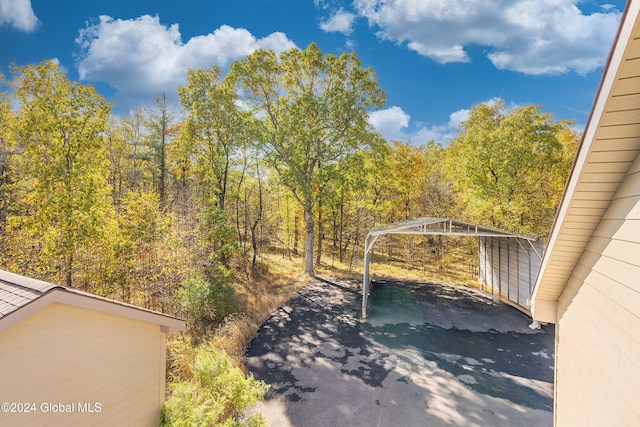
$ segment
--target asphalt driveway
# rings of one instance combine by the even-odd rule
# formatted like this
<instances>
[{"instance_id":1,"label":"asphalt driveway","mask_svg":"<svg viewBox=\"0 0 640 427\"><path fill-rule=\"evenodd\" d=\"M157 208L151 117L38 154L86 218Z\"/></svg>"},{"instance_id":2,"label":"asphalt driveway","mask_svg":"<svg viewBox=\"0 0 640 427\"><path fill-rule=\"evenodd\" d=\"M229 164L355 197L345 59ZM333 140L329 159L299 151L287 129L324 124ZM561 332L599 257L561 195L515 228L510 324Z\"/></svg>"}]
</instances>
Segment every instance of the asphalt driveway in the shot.
<instances>
[{"instance_id":1,"label":"asphalt driveway","mask_svg":"<svg viewBox=\"0 0 640 427\"><path fill-rule=\"evenodd\" d=\"M263 414L269 426L279 427L354 426L552 426L554 325L543 326L540 330L529 330L530 317L482 292L469 287L402 281L377 281L372 283L367 320L360 319L360 282L316 279L270 317L250 344L245 358L246 368L258 378L272 385L264 400L254 410Z\"/></svg>"}]
</instances>

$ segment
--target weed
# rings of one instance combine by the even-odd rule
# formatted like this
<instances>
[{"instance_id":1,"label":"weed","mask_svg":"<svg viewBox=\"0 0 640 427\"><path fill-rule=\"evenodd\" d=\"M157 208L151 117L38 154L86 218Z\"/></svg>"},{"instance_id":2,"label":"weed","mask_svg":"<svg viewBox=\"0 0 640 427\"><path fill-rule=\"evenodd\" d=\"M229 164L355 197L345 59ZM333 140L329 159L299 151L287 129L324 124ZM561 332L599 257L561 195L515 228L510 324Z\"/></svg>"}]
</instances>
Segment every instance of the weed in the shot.
<instances>
[{"instance_id":1,"label":"weed","mask_svg":"<svg viewBox=\"0 0 640 427\"><path fill-rule=\"evenodd\" d=\"M245 419L244 412L249 406L262 399L269 387L264 382L255 380L252 375L247 375L240 369L234 366L232 361L225 352L217 348L210 342L199 346L195 352L193 359L189 364L190 378L171 384L171 396L166 402L162 412L161 422L163 426L181 427L186 426L232 426L236 427L245 426L264 426L264 420L261 415L257 414Z\"/></svg>"}]
</instances>

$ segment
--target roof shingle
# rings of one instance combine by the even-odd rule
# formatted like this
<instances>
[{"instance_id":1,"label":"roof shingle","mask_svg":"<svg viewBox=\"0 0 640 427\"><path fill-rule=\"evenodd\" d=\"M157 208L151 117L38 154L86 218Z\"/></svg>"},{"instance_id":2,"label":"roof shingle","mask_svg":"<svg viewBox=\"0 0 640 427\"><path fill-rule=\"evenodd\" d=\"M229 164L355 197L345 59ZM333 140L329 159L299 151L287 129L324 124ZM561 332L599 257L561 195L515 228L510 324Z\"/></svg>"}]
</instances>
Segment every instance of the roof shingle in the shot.
<instances>
[{"instance_id":1,"label":"roof shingle","mask_svg":"<svg viewBox=\"0 0 640 427\"><path fill-rule=\"evenodd\" d=\"M61 286L34 279L29 278L15 274L0 270L0 318L1 318L27 304L41 296L50 290Z\"/></svg>"}]
</instances>

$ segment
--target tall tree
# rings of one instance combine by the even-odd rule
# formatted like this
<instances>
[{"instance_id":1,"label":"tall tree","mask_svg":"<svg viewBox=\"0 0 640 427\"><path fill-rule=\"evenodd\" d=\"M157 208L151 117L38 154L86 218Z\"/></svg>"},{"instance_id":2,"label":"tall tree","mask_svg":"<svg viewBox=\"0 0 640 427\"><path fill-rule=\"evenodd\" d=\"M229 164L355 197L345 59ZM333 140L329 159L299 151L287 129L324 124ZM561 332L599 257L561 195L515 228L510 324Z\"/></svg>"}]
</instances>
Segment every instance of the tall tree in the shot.
<instances>
[{"instance_id":1,"label":"tall tree","mask_svg":"<svg viewBox=\"0 0 640 427\"><path fill-rule=\"evenodd\" d=\"M129 188L144 191L152 185L153 181L153 168L151 162L153 158L152 150L148 142L148 131L145 124L148 119L148 111L140 107L133 109L129 117L125 118L121 122L121 132L128 146L129 152L128 157L130 161L126 174Z\"/></svg>"},{"instance_id":2,"label":"tall tree","mask_svg":"<svg viewBox=\"0 0 640 427\"><path fill-rule=\"evenodd\" d=\"M419 194L419 190L423 183L426 172L426 168L425 147L412 145L410 141L404 143L397 141L393 141L390 162L391 170L394 177L394 192L398 200L396 214L403 216L394 220L403 219L409 219L415 216L415 200Z\"/></svg>"},{"instance_id":3,"label":"tall tree","mask_svg":"<svg viewBox=\"0 0 640 427\"><path fill-rule=\"evenodd\" d=\"M242 109L236 104L237 96L234 86L221 79L219 67L213 66L206 70L187 70L187 84L178 89L179 98L186 116L183 131L186 135L181 136L178 141L183 144L190 144L194 153L198 168L205 184L204 193L205 210L210 212L209 220L216 218L209 226L227 228L223 223L228 192L230 173L234 160L234 156L239 149L252 143L255 135L254 119L248 111ZM224 264L225 260L225 251L220 249L224 242L214 242ZM220 214L214 214L215 209Z\"/></svg>"},{"instance_id":4,"label":"tall tree","mask_svg":"<svg viewBox=\"0 0 640 427\"><path fill-rule=\"evenodd\" d=\"M108 126L105 135L107 157L109 166L109 176L108 180L112 190L112 197L115 205L119 206L121 200L130 184L127 178L130 173L131 153L128 139L129 133L126 121L119 121L112 117L108 122Z\"/></svg>"},{"instance_id":5,"label":"tall tree","mask_svg":"<svg viewBox=\"0 0 640 427\"><path fill-rule=\"evenodd\" d=\"M243 113L235 103L236 95L233 87L223 83L220 74L220 70L216 65L206 70L198 69L188 69L187 74L187 84L178 89L179 98L186 116L185 125L183 129L187 136L182 138L182 142L190 144L193 148L201 174L213 192L220 210L224 211L227 197L229 174L233 155L237 146L245 143L242 133L244 132Z\"/></svg>"},{"instance_id":6,"label":"tall tree","mask_svg":"<svg viewBox=\"0 0 640 427\"><path fill-rule=\"evenodd\" d=\"M13 138L10 133L11 128L15 119L11 109L10 101L5 93L0 93L0 253L5 253L5 248L6 226L9 208L11 201L10 190L12 178L12 161L14 146ZM2 84L4 79L0 74L0 84Z\"/></svg>"},{"instance_id":7,"label":"tall tree","mask_svg":"<svg viewBox=\"0 0 640 427\"><path fill-rule=\"evenodd\" d=\"M453 183L448 179L444 171L445 163L444 159L446 151L440 144L430 140L425 147L426 170L426 174L422 183L416 190L420 199L420 208L427 216L434 217L452 217L456 218L460 217L459 206L455 197L455 193Z\"/></svg>"},{"instance_id":8,"label":"tall tree","mask_svg":"<svg viewBox=\"0 0 640 427\"><path fill-rule=\"evenodd\" d=\"M554 122L550 114L541 112L538 106L529 105L508 110L503 102L499 101L492 105L481 104L473 107L467 120L462 123L460 134L449 148L449 163L459 189L465 194L467 209L476 221L484 222L488 220L493 225L510 231L546 235L554 215L558 198L559 185L550 183L564 182L568 173L567 162L563 160L566 151L561 139L572 140L563 135L567 132L571 133L568 122Z\"/></svg>"},{"instance_id":9,"label":"tall tree","mask_svg":"<svg viewBox=\"0 0 640 427\"><path fill-rule=\"evenodd\" d=\"M354 51L337 56L329 54L323 55L317 45L311 44L304 50L293 49L283 52L278 56L272 51L258 50L243 60L234 62L231 66L231 77L237 81L246 101L258 117L262 117L262 139L267 163L277 171L282 183L290 189L304 210L306 235L305 242L305 273L314 276L313 254L314 250L314 224L313 209L322 194L325 184L336 172L339 163L354 152L363 144L372 140L365 135L368 131L367 117L369 109L383 106L385 99L384 93L379 89L374 72L369 68L363 69Z\"/></svg>"},{"instance_id":10,"label":"tall tree","mask_svg":"<svg viewBox=\"0 0 640 427\"><path fill-rule=\"evenodd\" d=\"M34 228L41 233L43 252L53 256L51 263L55 265L59 261L59 266L67 286L72 286L75 257L81 245L89 242L98 235L109 206L108 166L105 160L105 142L102 134L106 128L110 107L95 91L93 87L69 81L53 62L47 61L40 64L14 68L14 95L19 104L18 136L25 146L25 169L29 176L30 190L27 200L32 207Z\"/></svg>"},{"instance_id":11,"label":"tall tree","mask_svg":"<svg viewBox=\"0 0 640 427\"><path fill-rule=\"evenodd\" d=\"M151 110L146 111L144 118L144 123L147 130L146 141L149 148L149 156L147 159L152 163L155 179L155 184L160 201L160 205L163 209L166 207L167 175L168 170L167 165L167 147L170 135L169 130L174 118L170 110L165 91L156 95L153 101Z\"/></svg>"}]
</instances>

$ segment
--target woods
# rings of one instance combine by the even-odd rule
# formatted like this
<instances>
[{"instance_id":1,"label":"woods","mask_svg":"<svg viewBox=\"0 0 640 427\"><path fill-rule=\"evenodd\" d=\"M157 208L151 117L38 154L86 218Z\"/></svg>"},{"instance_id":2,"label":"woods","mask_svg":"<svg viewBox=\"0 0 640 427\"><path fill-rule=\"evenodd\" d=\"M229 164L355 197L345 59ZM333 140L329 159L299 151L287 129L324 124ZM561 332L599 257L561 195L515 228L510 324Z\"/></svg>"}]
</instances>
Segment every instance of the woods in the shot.
<instances>
[{"instance_id":1,"label":"woods","mask_svg":"<svg viewBox=\"0 0 640 427\"><path fill-rule=\"evenodd\" d=\"M433 141L421 147L408 141L384 141L368 122L368 114L384 106L385 96L372 69L362 67L355 53L323 54L314 43L304 50L293 49L278 55L263 49L233 63L225 74L218 67L188 70L185 85L178 89L179 113L164 92L125 116L117 115L92 86L70 81L52 62L13 68L8 91L0 96L0 265L4 269L189 318L194 333L205 333L235 311L252 311L233 297L235 282L249 282L268 270L263 257L303 258L306 275L313 275L318 265L335 265L355 275L360 270L364 236L373 226L421 216L450 217L546 238L580 137L569 122L556 121L538 106L507 107L502 103L474 105L454 141ZM384 246L389 261L398 255L420 268L423 262L449 256L441 241L424 239ZM457 247L467 254L474 248Z\"/></svg>"},{"instance_id":2,"label":"woods","mask_svg":"<svg viewBox=\"0 0 640 427\"><path fill-rule=\"evenodd\" d=\"M187 334L169 341L167 360L170 392L162 416L164 425L183 425L191 423L262 425L259 414L244 420L244 408L263 396L268 387L238 369L247 344L271 313L319 271L354 276L361 274L364 238L373 226L420 217L448 217L546 238L580 137L569 122L558 122L536 105L507 108L501 101L473 106L453 141L431 141L423 146L407 141L385 141L370 124L369 114L385 105L385 95L372 69L362 67L355 53L323 54L314 43L305 50L292 49L279 54L261 49L233 63L226 72L217 67L187 70L185 84L174 94L158 93L154 99L122 116L90 86L72 81L52 62L12 68L7 92L0 93L0 268L186 318ZM464 282L477 274L477 244L468 238L450 241L439 236L381 237L375 261L384 263L392 274L408 270L433 280ZM180 106L170 104L176 94Z\"/></svg>"}]
</instances>

